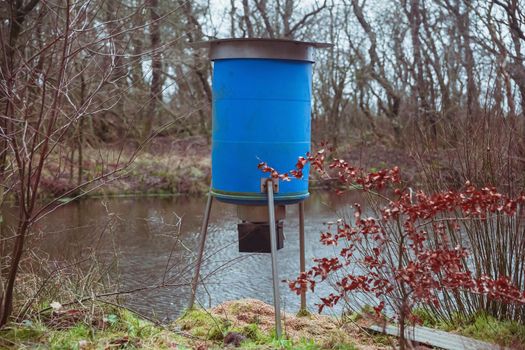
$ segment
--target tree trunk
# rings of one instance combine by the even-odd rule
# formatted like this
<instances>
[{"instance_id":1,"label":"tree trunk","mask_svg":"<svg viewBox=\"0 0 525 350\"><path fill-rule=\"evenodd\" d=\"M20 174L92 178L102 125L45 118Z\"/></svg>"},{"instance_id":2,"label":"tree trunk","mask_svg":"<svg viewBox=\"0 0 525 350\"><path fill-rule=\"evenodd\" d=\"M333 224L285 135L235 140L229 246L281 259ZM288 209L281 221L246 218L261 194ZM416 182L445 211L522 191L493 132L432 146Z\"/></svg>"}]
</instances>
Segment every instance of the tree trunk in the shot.
<instances>
[{"instance_id":1,"label":"tree trunk","mask_svg":"<svg viewBox=\"0 0 525 350\"><path fill-rule=\"evenodd\" d=\"M416 84L415 87L415 98L416 96L415 112L417 119L425 122L432 132L432 138L434 142L437 137L437 128L435 119L430 111L428 100L427 84L425 80L421 50L420 32L421 24L421 5L419 0L411 0L410 5L410 9L407 13L408 20L410 24L413 56L415 70L414 72Z\"/></svg>"},{"instance_id":2,"label":"tree trunk","mask_svg":"<svg viewBox=\"0 0 525 350\"><path fill-rule=\"evenodd\" d=\"M243 20L246 26L247 34L249 38L255 37L254 36L254 32L250 17L250 12L249 5L247 0L243 0L242 2L243 8Z\"/></svg>"},{"instance_id":3,"label":"tree trunk","mask_svg":"<svg viewBox=\"0 0 525 350\"><path fill-rule=\"evenodd\" d=\"M0 104L0 108L6 117L13 113L13 108L8 95L13 86L13 73L15 70L15 66L18 41L26 17L36 6L40 0L31 0L24 5L24 1L11 1L10 6L9 31L8 42L1 41L0 51L4 52L0 57L0 69L6 82L6 87L0 90L0 102L5 101L4 105ZM20 243L18 236L15 240L15 247L18 256L13 256L9 264L9 268L0 265L0 328L4 326L11 315L15 280L18 269L18 264L22 255L23 241L23 235ZM6 171L8 159L8 141L6 137L0 137L0 184L5 184ZM3 218L3 202L5 194L5 190L4 186L0 186L0 239L5 238L2 236ZM9 118L0 118L0 126L5 134L10 131ZM9 270L6 280L4 278L4 270ZM1 248L3 254L3 244Z\"/></svg>"},{"instance_id":4,"label":"tree trunk","mask_svg":"<svg viewBox=\"0 0 525 350\"><path fill-rule=\"evenodd\" d=\"M19 266L23 251L25 236L29 227L29 223L25 218L19 224L16 234L15 242L11 257L10 268L8 274L4 293L2 296L0 307L0 328L6 324L12 312L15 282Z\"/></svg>"},{"instance_id":5,"label":"tree trunk","mask_svg":"<svg viewBox=\"0 0 525 350\"><path fill-rule=\"evenodd\" d=\"M147 4L150 16L150 37L151 59L151 76L150 91L147 112L144 127L143 137L147 138L150 136L155 119L156 121L158 100L161 99L162 87L161 75L162 67L161 54L159 50L160 44L160 31L158 7L158 0L148 0Z\"/></svg>"},{"instance_id":6,"label":"tree trunk","mask_svg":"<svg viewBox=\"0 0 525 350\"><path fill-rule=\"evenodd\" d=\"M466 7L463 13L459 13L459 3L458 6L457 18L458 29L462 38L462 49L464 53L464 62L463 62L467 76L467 114L469 122L473 123L476 115L479 111L478 100L478 91L474 71L475 63L474 56L470 41L471 34L470 33L470 0L464 0Z\"/></svg>"}]
</instances>

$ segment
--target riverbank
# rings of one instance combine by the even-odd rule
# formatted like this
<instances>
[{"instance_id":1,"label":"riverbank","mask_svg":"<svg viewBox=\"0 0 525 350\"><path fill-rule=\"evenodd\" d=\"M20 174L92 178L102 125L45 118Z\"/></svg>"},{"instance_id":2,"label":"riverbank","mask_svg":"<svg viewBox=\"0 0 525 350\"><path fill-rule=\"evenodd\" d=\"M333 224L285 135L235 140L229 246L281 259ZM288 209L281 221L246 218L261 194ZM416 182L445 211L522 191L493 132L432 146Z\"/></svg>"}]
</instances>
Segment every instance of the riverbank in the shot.
<instances>
[{"instance_id":1,"label":"riverbank","mask_svg":"<svg viewBox=\"0 0 525 350\"><path fill-rule=\"evenodd\" d=\"M227 302L209 310L199 309L191 310L173 323L166 325L157 324L147 320L125 309L101 304L85 305L81 308L66 308L54 303L53 309L36 317L25 320L18 324L12 324L0 331L0 348L5 349L103 349L121 348L134 349L222 349L226 347L238 347L244 349L327 349L350 350L361 349L366 350L387 349L388 345L384 336L376 337L368 334L353 323L343 323L332 317L315 315L296 316L289 314L283 314L283 326L286 337L279 340L275 339L273 328L273 307L258 300L246 299L238 301Z\"/></svg>"},{"instance_id":2,"label":"riverbank","mask_svg":"<svg viewBox=\"0 0 525 350\"><path fill-rule=\"evenodd\" d=\"M206 138L198 136L179 140L174 140L167 137L158 137L152 140L148 147L138 152L132 163L102 182L98 181L89 184L67 195L72 198L82 194L86 196L151 195L200 194L208 191L211 178L211 147ZM404 150L393 148L377 143L343 146L335 153L358 166L368 170L399 166L403 169L404 178L411 182L417 181L417 166L415 161L408 156ZM102 174L114 171L122 166L132 157L137 146L131 144L124 146L101 145L91 148L87 147L84 151L82 167L82 181L91 181ZM64 154L55 159L50 159L41 183L42 197L59 197L78 187L78 164L72 164ZM335 182L313 176L310 180L312 189L325 189L332 188ZM294 165L290 164L290 171Z\"/></svg>"},{"instance_id":3,"label":"riverbank","mask_svg":"<svg viewBox=\"0 0 525 350\"><path fill-rule=\"evenodd\" d=\"M61 196L67 193L67 197L86 196L144 195L181 194L194 194L203 193L208 190L211 177L211 163L209 155L210 147L207 143L206 139L201 137L181 140L174 140L159 137L155 139L145 148L135 154L137 146L130 144L123 146L102 145L96 148L85 148L82 165L82 182L88 182L88 184L78 189L78 164L71 164L66 156L48 160L48 165L43 173L40 189L43 197L51 198ZM94 181L98 176L110 173L114 173L100 181Z\"/></svg>"},{"instance_id":4,"label":"riverbank","mask_svg":"<svg viewBox=\"0 0 525 350\"><path fill-rule=\"evenodd\" d=\"M76 307L64 307L54 301L48 311L39 313L18 323L12 323L0 331L0 348L8 350L15 349L76 349L80 350L103 349L187 349L206 350L232 348L268 350L272 349L337 350L381 350L397 348L397 338L371 332L366 327L374 317L363 314L355 314L342 318L314 314L294 315L283 312L283 331L285 335L281 340L275 339L273 306L252 298L233 301L229 301L210 309L195 309L188 311L173 323L162 324L115 304L99 302L92 304L88 302ZM481 315L469 321L459 320L454 325L441 323L429 315L418 312L424 325L488 342L510 349L523 349L525 345L525 327L514 322L498 321L493 318ZM431 349L420 344L419 349Z\"/></svg>"}]
</instances>

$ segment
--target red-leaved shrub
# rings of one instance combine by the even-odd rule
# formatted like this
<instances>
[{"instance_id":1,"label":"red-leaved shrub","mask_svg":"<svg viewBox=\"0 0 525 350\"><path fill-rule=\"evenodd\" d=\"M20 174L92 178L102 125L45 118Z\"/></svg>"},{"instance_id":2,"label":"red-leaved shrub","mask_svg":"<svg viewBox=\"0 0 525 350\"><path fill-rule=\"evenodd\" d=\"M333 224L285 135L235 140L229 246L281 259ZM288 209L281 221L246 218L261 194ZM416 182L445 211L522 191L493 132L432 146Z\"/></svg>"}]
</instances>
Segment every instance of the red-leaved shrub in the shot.
<instances>
[{"instance_id":1,"label":"red-leaved shrub","mask_svg":"<svg viewBox=\"0 0 525 350\"><path fill-rule=\"evenodd\" d=\"M487 310L488 303L505 306L506 310L522 316L525 300L523 271L525 240L511 241L523 236L524 228L519 219L525 200L525 195L509 198L491 187L477 188L467 182L462 190L429 194L403 187L398 167L368 173L340 159L334 159L325 166L325 152L321 151L298 159L295 169L282 175L265 163L258 164L261 170L285 181L303 176L303 169L307 163L324 176L337 179L344 189L356 189L363 192L367 199L368 209L354 203L354 218L340 219L321 233L320 244L337 246L338 255L314 259L313 267L288 284L298 295L305 287L313 291L317 283L331 278L335 288L334 292L320 299L319 312L325 307L331 307L343 300L352 305L352 297L365 295L375 302L374 309L378 315L384 313L398 320L403 335L407 321L418 321L412 312L414 308L423 305L442 315L450 315L454 312L473 313ZM503 256L512 255L504 267L486 261L487 250L506 250ZM508 245L518 244L521 248L514 251L500 244L498 235L508 235ZM480 224L486 227L483 237L473 237L473 233ZM506 228L516 233L500 232ZM479 252L478 256L472 256L470 251ZM501 225L506 219L508 226Z\"/></svg>"}]
</instances>

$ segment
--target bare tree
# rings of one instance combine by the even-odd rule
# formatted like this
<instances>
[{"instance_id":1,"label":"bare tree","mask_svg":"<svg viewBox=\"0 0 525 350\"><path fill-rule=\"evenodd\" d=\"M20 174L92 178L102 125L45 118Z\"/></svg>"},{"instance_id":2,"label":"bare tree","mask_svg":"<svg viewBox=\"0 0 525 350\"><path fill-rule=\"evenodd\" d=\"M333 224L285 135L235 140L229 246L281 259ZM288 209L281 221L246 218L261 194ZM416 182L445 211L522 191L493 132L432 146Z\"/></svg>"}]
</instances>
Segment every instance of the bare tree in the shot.
<instances>
[{"instance_id":1,"label":"bare tree","mask_svg":"<svg viewBox=\"0 0 525 350\"><path fill-rule=\"evenodd\" d=\"M489 9L489 25L494 21L490 21L493 5L495 5L504 10L506 17L506 22L505 19L500 20L507 28L512 42L513 50L507 49L507 55L510 59L506 65L506 70L518 87L521 97L521 110L525 117L525 57L522 52L522 44L525 44L525 36L523 26L525 19L525 13L518 0L509 0L505 1L493 0ZM493 34L492 39L498 42L498 47L503 48L507 46Z\"/></svg>"},{"instance_id":2,"label":"bare tree","mask_svg":"<svg viewBox=\"0 0 525 350\"><path fill-rule=\"evenodd\" d=\"M88 181L84 181L82 174L82 153L79 153L79 168L77 185L49 201L41 201L41 186L45 176L56 171L50 164L72 144L65 142L70 135L77 139L79 150L82 146L84 123L108 112L115 103L126 90L114 83L115 75L123 69L113 45L114 38L132 29L102 31L98 28L111 25L98 17L103 3L74 3L67 1L64 6L44 2L32 1L26 4L18 0L12 7L7 31L0 34L1 51L11 56L3 56L0 75L7 78L5 84L0 85L1 122L0 137L4 146L2 150L2 183L5 193L14 197L18 208L18 223L15 231L11 236L2 235L2 241L6 241L11 253L1 258L0 326L5 325L12 313L18 271L27 245L27 240L34 224L59 204L60 198L67 196L80 196L117 176L134 158L139 148L126 157L121 153ZM109 22L132 20L132 15L121 19L110 18ZM158 22L160 18L154 17L152 22Z\"/></svg>"},{"instance_id":3,"label":"bare tree","mask_svg":"<svg viewBox=\"0 0 525 350\"><path fill-rule=\"evenodd\" d=\"M360 4L358 0L352 0L351 5L355 16L368 38L370 45L368 51L368 64L363 69L363 74L367 75L381 86L386 94L386 107L380 99L378 101L379 108L385 112L390 119L396 119L399 115L401 103L401 94L389 80L388 80L385 68L380 59L377 50L377 35L373 30L371 26L365 17L363 10L363 3ZM399 128L396 127L397 133L399 133Z\"/></svg>"}]
</instances>

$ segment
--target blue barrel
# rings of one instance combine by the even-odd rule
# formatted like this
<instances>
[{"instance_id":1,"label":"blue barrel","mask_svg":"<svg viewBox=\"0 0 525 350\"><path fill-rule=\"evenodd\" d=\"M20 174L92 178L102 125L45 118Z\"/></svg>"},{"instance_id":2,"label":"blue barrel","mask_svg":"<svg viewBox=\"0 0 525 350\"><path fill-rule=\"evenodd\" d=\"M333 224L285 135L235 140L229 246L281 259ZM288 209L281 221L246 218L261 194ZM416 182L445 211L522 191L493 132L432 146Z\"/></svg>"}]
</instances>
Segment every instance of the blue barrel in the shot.
<instances>
[{"instance_id":1,"label":"blue barrel","mask_svg":"<svg viewBox=\"0 0 525 350\"><path fill-rule=\"evenodd\" d=\"M212 195L222 201L237 204L265 204L268 200L266 194L261 192L261 178L267 178L271 175L258 169L258 164L263 161L281 173L288 172L294 168L299 156L304 156L310 149L311 131L312 59L312 48L318 44L283 40L243 39L210 41L210 54L213 61L212 152ZM308 178L309 170L308 166L303 170L304 178L279 182L279 192L275 194L275 203L280 204L290 204L300 202L308 197Z\"/></svg>"}]
</instances>

